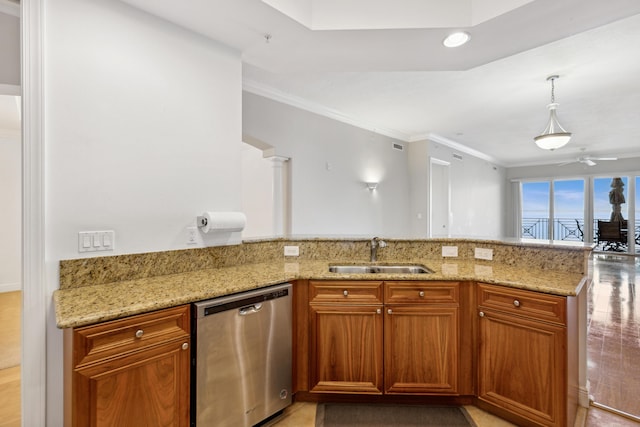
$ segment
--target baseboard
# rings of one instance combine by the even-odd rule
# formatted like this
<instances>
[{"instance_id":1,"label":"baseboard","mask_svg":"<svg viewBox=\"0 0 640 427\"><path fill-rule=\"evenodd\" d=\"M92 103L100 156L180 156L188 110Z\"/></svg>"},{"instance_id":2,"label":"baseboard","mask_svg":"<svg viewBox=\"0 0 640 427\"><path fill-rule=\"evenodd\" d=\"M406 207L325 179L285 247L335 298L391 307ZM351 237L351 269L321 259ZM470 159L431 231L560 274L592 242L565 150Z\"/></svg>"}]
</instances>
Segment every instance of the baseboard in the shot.
<instances>
[{"instance_id":1,"label":"baseboard","mask_svg":"<svg viewBox=\"0 0 640 427\"><path fill-rule=\"evenodd\" d=\"M582 407L588 408L590 405L590 399L589 392L590 384L587 380L587 385L584 387L580 387L579 390L578 400L578 404Z\"/></svg>"},{"instance_id":2,"label":"baseboard","mask_svg":"<svg viewBox=\"0 0 640 427\"><path fill-rule=\"evenodd\" d=\"M21 283L17 282L15 283L0 283L0 293L16 291L18 291L22 290L22 288Z\"/></svg>"}]
</instances>

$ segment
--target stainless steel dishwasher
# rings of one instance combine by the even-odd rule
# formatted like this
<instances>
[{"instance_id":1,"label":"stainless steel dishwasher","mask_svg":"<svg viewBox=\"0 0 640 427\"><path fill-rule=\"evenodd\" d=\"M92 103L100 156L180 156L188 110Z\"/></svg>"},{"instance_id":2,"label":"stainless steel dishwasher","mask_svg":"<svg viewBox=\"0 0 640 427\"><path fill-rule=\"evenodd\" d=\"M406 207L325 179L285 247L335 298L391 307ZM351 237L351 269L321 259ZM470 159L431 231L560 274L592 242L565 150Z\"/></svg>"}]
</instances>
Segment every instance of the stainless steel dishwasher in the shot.
<instances>
[{"instance_id":1,"label":"stainless steel dishwasher","mask_svg":"<svg viewBox=\"0 0 640 427\"><path fill-rule=\"evenodd\" d=\"M291 284L283 284L235 295L194 303L195 322L192 373L192 392L193 398L191 412L192 424L201 427L250 427L272 416L291 404L292 368L292 327Z\"/></svg>"}]
</instances>

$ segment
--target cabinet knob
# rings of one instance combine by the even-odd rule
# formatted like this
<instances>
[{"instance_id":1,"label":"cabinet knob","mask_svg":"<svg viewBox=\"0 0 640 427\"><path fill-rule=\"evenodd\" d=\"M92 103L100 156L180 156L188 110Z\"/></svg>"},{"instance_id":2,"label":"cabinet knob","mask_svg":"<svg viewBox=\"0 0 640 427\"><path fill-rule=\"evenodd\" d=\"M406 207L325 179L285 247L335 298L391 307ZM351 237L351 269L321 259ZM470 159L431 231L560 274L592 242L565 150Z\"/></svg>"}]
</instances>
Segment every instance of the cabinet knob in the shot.
<instances>
[{"instance_id":1,"label":"cabinet knob","mask_svg":"<svg viewBox=\"0 0 640 427\"><path fill-rule=\"evenodd\" d=\"M424 297L425 294L424 291L419 291L419 297Z\"/></svg>"},{"instance_id":2,"label":"cabinet knob","mask_svg":"<svg viewBox=\"0 0 640 427\"><path fill-rule=\"evenodd\" d=\"M189 347L189 343L186 342L182 344L182 347L181 345L182 350L187 350Z\"/></svg>"},{"instance_id":3,"label":"cabinet knob","mask_svg":"<svg viewBox=\"0 0 640 427\"><path fill-rule=\"evenodd\" d=\"M393 313L392 310L393 309L389 309L388 308L387 313L391 315Z\"/></svg>"},{"instance_id":4,"label":"cabinet knob","mask_svg":"<svg viewBox=\"0 0 640 427\"><path fill-rule=\"evenodd\" d=\"M143 336L144 332L142 329L140 329L135 332L135 337L137 338L141 338Z\"/></svg>"},{"instance_id":5,"label":"cabinet knob","mask_svg":"<svg viewBox=\"0 0 640 427\"><path fill-rule=\"evenodd\" d=\"M484 312L480 311L479 313L479 317L484 317L485 316Z\"/></svg>"},{"instance_id":6,"label":"cabinet knob","mask_svg":"<svg viewBox=\"0 0 640 427\"><path fill-rule=\"evenodd\" d=\"M376 311L376 314L381 314L381 310L379 307Z\"/></svg>"},{"instance_id":7,"label":"cabinet knob","mask_svg":"<svg viewBox=\"0 0 640 427\"><path fill-rule=\"evenodd\" d=\"M513 301L513 305L516 307L519 307L520 305L520 301L516 299Z\"/></svg>"},{"instance_id":8,"label":"cabinet knob","mask_svg":"<svg viewBox=\"0 0 640 427\"><path fill-rule=\"evenodd\" d=\"M344 290L343 293L343 294L346 298L348 295L348 290Z\"/></svg>"}]
</instances>

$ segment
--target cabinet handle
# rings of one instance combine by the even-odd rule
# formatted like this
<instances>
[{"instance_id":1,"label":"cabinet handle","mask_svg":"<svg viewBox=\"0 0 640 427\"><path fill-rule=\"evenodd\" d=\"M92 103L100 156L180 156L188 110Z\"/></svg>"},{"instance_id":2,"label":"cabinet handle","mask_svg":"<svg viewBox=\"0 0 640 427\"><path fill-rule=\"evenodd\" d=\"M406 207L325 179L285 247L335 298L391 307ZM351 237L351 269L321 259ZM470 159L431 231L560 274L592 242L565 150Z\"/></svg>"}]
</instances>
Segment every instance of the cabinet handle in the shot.
<instances>
[{"instance_id":1,"label":"cabinet handle","mask_svg":"<svg viewBox=\"0 0 640 427\"><path fill-rule=\"evenodd\" d=\"M424 291L419 291L419 297L424 297L425 294Z\"/></svg>"},{"instance_id":2,"label":"cabinet handle","mask_svg":"<svg viewBox=\"0 0 640 427\"><path fill-rule=\"evenodd\" d=\"M381 310L379 307L376 311L376 314L381 314Z\"/></svg>"},{"instance_id":3,"label":"cabinet handle","mask_svg":"<svg viewBox=\"0 0 640 427\"><path fill-rule=\"evenodd\" d=\"M390 316L393 312L392 311L392 310L393 309L388 309L387 312Z\"/></svg>"},{"instance_id":4,"label":"cabinet handle","mask_svg":"<svg viewBox=\"0 0 640 427\"><path fill-rule=\"evenodd\" d=\"M346 298L348 295L348 290L344 290L343 293L343 294Z\"/></svg>"},{"instance_id":5,"label":"cabinet handle","mask_svg":"<svg viewBox=\"0 0 640 427\"><path fill-rule=\"evenodd\" d=\"M137 338L141 338L143 336L144 332L142 329L140 329L135 332L135 337Z\"/></svg>"},{"instance_id":6,"label":"cabinet handle","mask_svg":"<svg viewBox=\"0 0 640 427\"><path fill-rule=\"evenodd\" d=\"M485 315L485 313L481 311L479 313L479 317L484 317Z\"/></svg>"},{"instance_id":7,"label":"cabinet handle","mask_svg":"<svg viewBox=\"0 0 640 427\"><path fill-rule=\"evenodd\" d=\"M184 350L187 350L189 348L189 344L186 342L184 343L183 343L181 347L183 351Z\"/></svg>"},{"instance_id":8,"label":"cabinet handle","mask_svg":"<svg viewBox=\"0 0 640 427\"><path fill-rule=\"evenodd\" d=\"M516 299L513 301L513 305L516 307L519 307L520 305L520 301Z\"/></svg>"}]
</instances>

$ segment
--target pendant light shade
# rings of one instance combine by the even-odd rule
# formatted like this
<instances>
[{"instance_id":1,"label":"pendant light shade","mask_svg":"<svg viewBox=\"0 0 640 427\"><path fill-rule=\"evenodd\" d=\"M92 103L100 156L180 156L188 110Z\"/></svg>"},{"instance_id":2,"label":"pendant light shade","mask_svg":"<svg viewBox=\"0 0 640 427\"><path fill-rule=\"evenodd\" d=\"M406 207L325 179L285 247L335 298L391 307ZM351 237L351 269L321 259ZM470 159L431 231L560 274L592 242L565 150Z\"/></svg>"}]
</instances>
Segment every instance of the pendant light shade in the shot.
<instances>
[{"instance_id":1,"label":"pendant light shade","mask_svg":"<svg viewBox=\"0 0 640 427\"><path fill-rule=\"evenodd\" d=\"M551 95L551 103L547 106L550 112L550 115L548 123L542 134L534 138L536 145L540 148L548 150L554 150L562 147L568 143L572 135L571 133L566 131L560 124L557 119L556 110L559 104L555 103L554 86L554 80L558 78L557 74L547 78L548 82L550 79L552 88Z\"/></svg>"}]
</instances>

